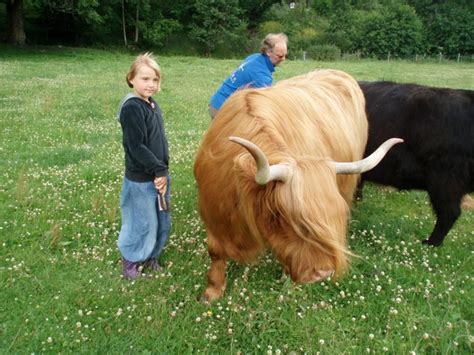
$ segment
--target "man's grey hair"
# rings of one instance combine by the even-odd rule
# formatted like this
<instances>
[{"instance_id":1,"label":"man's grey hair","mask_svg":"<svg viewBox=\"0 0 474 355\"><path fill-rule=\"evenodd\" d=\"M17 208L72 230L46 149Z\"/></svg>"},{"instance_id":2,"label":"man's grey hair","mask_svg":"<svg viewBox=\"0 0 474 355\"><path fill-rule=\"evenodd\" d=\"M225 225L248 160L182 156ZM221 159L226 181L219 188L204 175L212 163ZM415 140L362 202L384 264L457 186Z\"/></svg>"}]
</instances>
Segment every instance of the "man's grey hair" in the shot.
<instances>
[{"instance_id":1,"label":"man's grey hair","mask_svg":"<svg viewBox=\"0 0 474 355\"><path fill-rule=\"evenodd\" d=\"M265 53L269 50L271 50L275 47L276 43L284 42L287 46L288 44L288 36L283 33L269 33L262 41L261 47L260 50L261 53Z\"/></svg>"}]
</instances>

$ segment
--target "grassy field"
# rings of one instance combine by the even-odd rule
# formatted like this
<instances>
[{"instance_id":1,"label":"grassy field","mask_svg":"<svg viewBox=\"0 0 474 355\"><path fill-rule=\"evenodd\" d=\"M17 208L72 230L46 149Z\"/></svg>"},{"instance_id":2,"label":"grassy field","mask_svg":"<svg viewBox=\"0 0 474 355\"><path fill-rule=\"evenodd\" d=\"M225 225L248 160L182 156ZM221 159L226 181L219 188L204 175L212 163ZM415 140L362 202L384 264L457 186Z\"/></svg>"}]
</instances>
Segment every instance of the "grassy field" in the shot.
<instances>
[{"instance_id":1,"label":"grassy field","mask_svg":"<svg viewBox=\"0 0 474 355\"><path fill-rule=\"evenodd\" d=\"M331 354L390 353L470 354L473 350L473 240L474 211L465 211L440 248L426 248L420 243L432 230L435 221L425 192L399 192L371 185L366 186L364 202L354 206L349 237L350 248L361 258L354 258L349 273L337 283L297 285L284 275L271 254L262 255L257 264L248 266L231 263L228 268L228 287L222 300L209 306L196 301L204 289L209 262L204 229L196 210L196 189L192 172L194 156L203 133L208 126L207 102L212 92L239 61L181 57L158 57L163 73L162 92L156 96L164 114L171 152L173 229L162 259L165 271L131 283L121 279L120 257L115 244L120 224L119 196L123 172L123 158L120 127L115 118L118 102L128 90L124 77L134 56L117 52L68 48L20 49L0 46L0 288L0 353L130 353L287 354L314 353ZM289 61L276 71L275 81L320 68L334 68L346 71L360 80L382 79L474 90L474 65L458 63L419 63L396 61L299 62Z\"/></svg>"}]
</instances>

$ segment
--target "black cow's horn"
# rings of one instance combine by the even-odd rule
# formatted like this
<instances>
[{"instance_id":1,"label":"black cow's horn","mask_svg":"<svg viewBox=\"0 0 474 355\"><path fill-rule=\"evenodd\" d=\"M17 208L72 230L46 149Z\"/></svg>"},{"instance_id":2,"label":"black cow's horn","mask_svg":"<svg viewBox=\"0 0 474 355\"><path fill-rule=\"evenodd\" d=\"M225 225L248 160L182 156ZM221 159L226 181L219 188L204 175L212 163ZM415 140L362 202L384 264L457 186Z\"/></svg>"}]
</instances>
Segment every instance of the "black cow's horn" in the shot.
<instances>
[{"instance_id":1,"label":"black cow's horn","mask_svg":"<svg viewBox=\"0 0 474 355\"><path fill-rule=\"evenodd\" d=\"M369 156L362 160L357 161L353 162L333 162L335 169L337 174L357 174L365 172L375 167L382 159L386 154L395 144L402 143L404 139L396 138L391 138L386 141L374 152Z\"/></svg>"},{"instance_id":2,"label":"black cow's horn","mask_svg":"<svg viewBox=\"0 0 474 355\"><path fill-rule=\"evenodd\" d=\"M258 146L251 142L245 139L238 137L229 137L230 140L236 143L241 145L246 148L256 161L257 169L255 180L260 185L264 185L271 181L278 181L287 182L291 175L291 169L289 165L285 164L281 164L269 165L268 160L262 150Z\"/></svg>"}]
</instances>

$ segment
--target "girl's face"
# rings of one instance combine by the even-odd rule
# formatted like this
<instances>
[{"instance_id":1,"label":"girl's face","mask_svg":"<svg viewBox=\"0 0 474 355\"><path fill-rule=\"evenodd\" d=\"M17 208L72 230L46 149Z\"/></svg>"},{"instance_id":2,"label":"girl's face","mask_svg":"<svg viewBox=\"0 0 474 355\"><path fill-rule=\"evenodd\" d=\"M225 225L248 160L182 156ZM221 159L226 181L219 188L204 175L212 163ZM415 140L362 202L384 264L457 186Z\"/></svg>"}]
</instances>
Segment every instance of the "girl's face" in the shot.
<instances>
[{"instance_id":1,"label":"girl's face","mask_svg":"<svg viewBox=\"0 0 474 355\"><path fill-rule=\"evenodd\" d=\"M136 95L142 98L147 101L155 93L156 93L159 87L159 78L154 70L146 65L143 65L138 68L134 77L129 81L133 86L133 90Z\"/></svg>"}]
</instances>

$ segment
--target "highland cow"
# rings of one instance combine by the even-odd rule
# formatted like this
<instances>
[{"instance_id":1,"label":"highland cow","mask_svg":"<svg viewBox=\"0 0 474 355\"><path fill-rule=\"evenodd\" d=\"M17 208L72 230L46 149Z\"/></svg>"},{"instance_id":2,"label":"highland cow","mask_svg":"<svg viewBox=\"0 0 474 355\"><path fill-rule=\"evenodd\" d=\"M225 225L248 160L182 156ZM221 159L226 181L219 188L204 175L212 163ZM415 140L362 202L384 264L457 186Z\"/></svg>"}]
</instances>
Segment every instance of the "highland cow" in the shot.
<instances>
[{"instance_id":1,"label":"highland cow","mask_svg":"<svg viewBox=\"0 0 474 355\"><path fill-rule=\"evenodd\" d=\"M415 189L427 191L437 219L432 233L423 243L434 246L440 246L461 213L461 201L464 195L464 208L468 208L473 201L467 194L474 191L474 91L457 89L436 88L413 84L401 84L381 81L383 82L360 82L366 101L366 108L369 124L369 137L365 154L370 154L388 137L396 136L404 139L405 143L391 150L381 164L374 169L362 175L362 181L369 181L402 189Z\"/></svg>"},{"instance_id":2,"label":"highland cow","mask_svg":"<svg viewBox=\"0 0 474 355\"><path fill-rule=\"evenodd\" d=\"M198 209L207 231L211 265L208 274L208 285L203 295L204 301L211 301L222 296L225 286L225 269L228 258L245 263L253 261L262 250L270 249L294 282L309 283L319 281L332 275L336 278L346 270L350 253L346 245L346 232L352 199L360 173L375 166L391 146L402 140L392 138L370 157L361 161L367 140L367 125L364 97L356 81L346 73L332 70L321 70L280 82L269 88L240 90L229 98L220 110L203 138L195 160L194 172L198 187Z\"/></svg>"}]
</instances>

